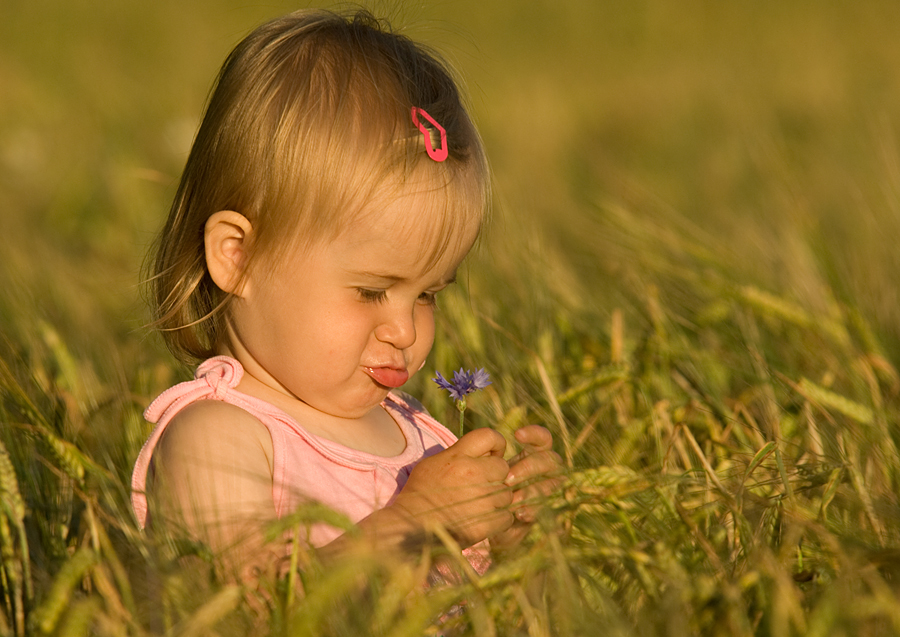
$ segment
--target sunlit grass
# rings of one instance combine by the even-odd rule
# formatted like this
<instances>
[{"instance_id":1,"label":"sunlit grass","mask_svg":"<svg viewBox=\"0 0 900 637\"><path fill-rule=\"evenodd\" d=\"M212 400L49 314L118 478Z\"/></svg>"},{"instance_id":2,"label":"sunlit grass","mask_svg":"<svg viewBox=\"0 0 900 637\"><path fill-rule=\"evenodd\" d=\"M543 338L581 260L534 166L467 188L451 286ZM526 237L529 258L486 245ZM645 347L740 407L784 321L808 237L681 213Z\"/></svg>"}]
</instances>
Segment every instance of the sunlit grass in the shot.
<instances>
[{"instance_id":1,"label":"sunlit grass","mask_svg":"<svg viewBox=\"0 0 900 637\"><path fill-rule=\"evenodd\" d=\"M285 582L267 582L265 595L210 578L214 557L202 548L145 537L136 529L127 501L130 467L149 429L140 412L158 392L186 376L148 331L138 284L142 257L165 213L209 84L224 54L254 23L292 7L218 3L130 5L12 3L0 25L0 405L0 635L173 634L422 635L447 629L475 635L695 634L878 635L900 632L896 582L900 572L898 420L900 416L900 252L900 51L894 32L898 9L889 2L725 4L702 0L674 4L651 0L628 3L579 2L541 9L505 2L406 8L415 33L446 47L465 75L494 165L497 197L492 224L455 290L443 298L431 370L487 367L494 384L471 399L466 423L510 432L525 423L541 423L552 429L566 466L566 486L523 549L484 577L440 590L421 589L422 564L397 565L371 554L323 571L310 555L297 554L305 596L295 596ZM452 403L422 374L410 388L444 422L456 421ZM469 612L438 627L435 619L463 598Z\"/></svg>"}]
</instances>

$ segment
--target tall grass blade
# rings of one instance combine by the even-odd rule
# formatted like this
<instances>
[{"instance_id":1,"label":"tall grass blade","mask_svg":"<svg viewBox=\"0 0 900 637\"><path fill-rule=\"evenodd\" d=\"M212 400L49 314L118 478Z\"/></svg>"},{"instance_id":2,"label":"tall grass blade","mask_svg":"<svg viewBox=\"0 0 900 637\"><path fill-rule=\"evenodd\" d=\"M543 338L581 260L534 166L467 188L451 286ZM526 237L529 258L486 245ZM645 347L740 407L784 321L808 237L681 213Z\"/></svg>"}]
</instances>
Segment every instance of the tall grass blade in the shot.
<instances>
[{"instance_id":1,"label":"tall grass blade","mask_svg":"<svg viewBox=\"0 0 900 637\"><path fill-rule=\"evenodd\" d=\"M802 378L798 386L798 391L809 401L821 408L832 409L860 423L868 425L873 423L874 417L872 409L846 397L819 386L806 378Z\"/></svg>"},{"instance_id":2,"label":"tall grass blade","mask_svg":"<svg viewBox=\"0 0 900 637\"><path fill-rule=\"evenodd\" d=\"M18 479L6 446L0 440L0 558L2 558L3 586L8 610L13 618L19 634L25 629L25 605L33 598L33 589L28 540L24 524L25 514L25 504L20 492Z\"/></svg>"},{"instance_id":3,"label":"tall grass blade","mask_svg":"<svg viewBox=\"0 0 900 637\"><path fill-rule=\"evenodd\" d=\"M66 561L54 579L46 597L38 607L33 612L30 619L32 625L43 634L51 634L55 629L61 616L67 607L72 602L76 587L80 585L82 580L100 561L100 557L92 550L83 548L76 551L74 555Z\"/></svg>"},{"instance_id":4,"label":"tall grass blade","mask_svg":"<svg viewBox=\"0 0 900 637\"><path fill-rule=\"evenodd\" d=\"M237 585L227 585L217 592L175 630L175 634L179 637L198 637L211 633L215 627L238 608L244 591Z\"/></svg>"}]
</instances>

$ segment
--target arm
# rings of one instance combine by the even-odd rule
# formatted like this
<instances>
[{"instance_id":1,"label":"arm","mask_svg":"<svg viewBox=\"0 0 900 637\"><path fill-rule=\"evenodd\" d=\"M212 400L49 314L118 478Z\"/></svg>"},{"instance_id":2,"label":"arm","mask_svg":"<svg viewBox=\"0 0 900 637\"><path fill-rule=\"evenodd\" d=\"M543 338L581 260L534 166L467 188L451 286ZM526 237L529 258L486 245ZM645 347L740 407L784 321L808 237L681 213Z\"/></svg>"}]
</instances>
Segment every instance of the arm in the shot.
<instances>
[{"instance_id":1,"label":"arm","mask_svg":"<svg viewBox=\"0 0 900 637\"><path fill-rule=\"evenodd\" d=\"M266 428L248 412L227 403L209 400L190 405L177 415L168 426L153 454L152 481L148 487L152 494L154 527L161 520L168 529L182 529L187 536L207 543L222 560L226 571L244 581L256 571L267 571L277 563L277 555L263 542L262 531L266 523L276 518L272 496L272 441Z\"/></svg>"}]
</instances>

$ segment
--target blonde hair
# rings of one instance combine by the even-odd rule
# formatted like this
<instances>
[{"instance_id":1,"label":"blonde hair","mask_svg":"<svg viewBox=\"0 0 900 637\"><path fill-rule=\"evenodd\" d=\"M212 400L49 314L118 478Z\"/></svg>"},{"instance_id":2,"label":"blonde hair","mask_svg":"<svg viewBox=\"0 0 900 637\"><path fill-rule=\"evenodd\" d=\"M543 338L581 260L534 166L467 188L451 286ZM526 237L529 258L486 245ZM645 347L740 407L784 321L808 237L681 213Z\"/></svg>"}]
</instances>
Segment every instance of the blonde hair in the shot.
<instances>
[{"instance_id":1,"label":"blonde hair","mask_svg":"<svg viewBox=\"0 0 900 637\"><path fill-rule=\"evenodd\" d=\"M489 197L488 168L480 138L463 105L458 88L447 65L430 52L362 10L349 16L323 11L299 11L261 25L236 46L223 65L186 164L169 216L157 242L149 284L155 325L161 329L168 348L181 360L203 359L213 355L225 336L225 316L231 297L213 283L205 266L204 227L209 216L224 209L242 213L253 225L252 254L278 254L335 237L355 219L365 200L392 183L407 181L414 172L446 193L446 205L438 222L445 234L473 220L480 223ZM449 156L444 162L434 162L426 156L424 136L411 121L411 107L421 107L445 129Z\"/></svg>"}]
</instances>

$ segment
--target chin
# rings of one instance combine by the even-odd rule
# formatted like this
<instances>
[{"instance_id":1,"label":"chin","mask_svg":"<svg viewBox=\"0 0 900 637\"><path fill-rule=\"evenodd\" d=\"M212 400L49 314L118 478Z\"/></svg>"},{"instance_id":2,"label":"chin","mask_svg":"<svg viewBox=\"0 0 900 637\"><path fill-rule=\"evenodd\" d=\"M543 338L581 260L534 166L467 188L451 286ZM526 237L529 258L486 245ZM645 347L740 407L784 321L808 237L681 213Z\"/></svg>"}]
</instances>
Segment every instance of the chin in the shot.
<instances>
[{"instance_id":1,"label":"chin","mask_svg":"<svg viewBox=\"0 0 900 637\"><path fill-rule=\"evenodd\" d=\"M363 418L375 409L378 408L389 392L391 390L385 389L376 396L365 402L365 404L352 407L348 406L347 408L342 410L342 416L349 419L356 419Z\"/></svg>"}]
</instances>

